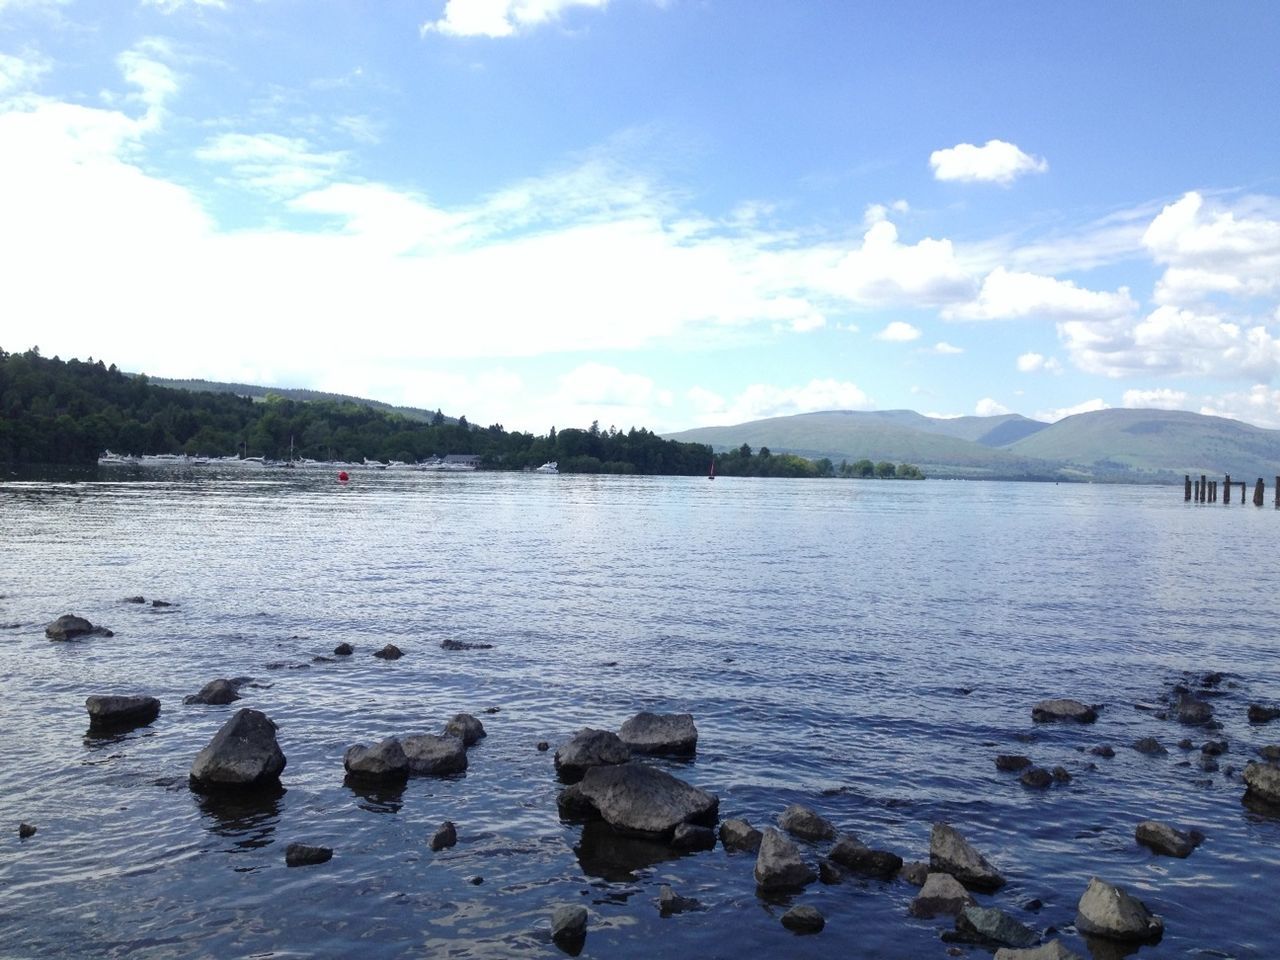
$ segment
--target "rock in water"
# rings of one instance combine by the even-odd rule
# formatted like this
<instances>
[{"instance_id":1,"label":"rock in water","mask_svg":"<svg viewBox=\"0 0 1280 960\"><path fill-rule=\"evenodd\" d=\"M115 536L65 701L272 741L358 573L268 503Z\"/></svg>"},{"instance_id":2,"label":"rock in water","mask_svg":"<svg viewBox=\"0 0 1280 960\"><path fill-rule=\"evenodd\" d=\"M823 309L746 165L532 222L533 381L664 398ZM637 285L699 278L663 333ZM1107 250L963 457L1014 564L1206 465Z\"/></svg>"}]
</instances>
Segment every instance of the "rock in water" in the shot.
<instances>
[{"instance_id":1,"label":"rock in water","mask_svg":"<svg viewBox=\"0 0 1280 960\"><path fill-rule=\"evenodd\" d=\"M1271 707L1260 704L1250 704L1247 715L1250 723L1255 724L1266 724L1280 716L1280 708Z\"/></svg>"},{"instance_id":2,"label":"rock in water","mask_svg":"<svg viewBox=\"0 0 1280 960\"><path fill-rule=\"evenodd\" d=\"M432 836L430 843L431 850L437 852L443 849L453 847L457 842L457 834L456 827L452 821L445 820L439 827Z\"/></svg>"},{"instance_id":3,"label":"rock in water","mask_svg":"<svg viewBox=\"0 0 1280 960\"><path fill-rule=\"evenodd\" d=\"M585 727L555 751L554 761L557 772L563 781L571 783L581 779L587 770L593 767L626 763L631 758L631 751L615 733Z\"/></svg>"},{"instance_id":4,"label":"rock in water","mask_svg":"<svg viewBox=\"0 0 1280 960\"><path fill-rule=\"evenodd\" d=\"M1243 779L1246 785L1246 796L1262 801L1268 804L1280 806L1280 767L1269 763L1250 762L1246 765L1243 775Z\"/></svg>"},{"instance_id":5,"label":"rock in water","mask_svg":"<svg viewBox=\"0 0 1280 960\"><path fill-rule=\"evenodd\" d=\"M977 905L975 901L959 881L949 874L930 872L927 877L920 892L910 904L909 911L912 916L923 918L929 918L940 915L958 916L965 907Z\"/></svg>"},{"instance_id":6,"label":"rock in water","mask_svg":"<svg viewBox=\"0 0 1280 960\"><path fill-rule=\"evenodd\" d=\"M774 828L766 828L763 832L762 839L753 874L759 887L767 891L798 889L812 882L816 877L815 871L804 862L794 842Z\"/></svg>"},{"instance_id":7,"label":"rock in water","mask_svg":"<svg viewBox=\"0 0 1280 960\"><path fill-rule=\"evenodd\" d=\"M1197 831L1183 832L1165 823L1150 820L1139 823L1134 834L1137 841L1157 853L1186 859L1205 837Z\"/></svg>"},{"instance_id":8,"label":"rock in water","mask_svg":"<svg viewBox=\"0 0 1280 960\"><path fill-rule=\"evenodd\" d=\"M1035 944L1039 938L1032 930L1014 919L1002 910L994 907L966 906L956 918L954 939L994 947L1028 947Z\"/></svg>"},{"instance_id":9,"label":"rock in water","mask_svg":"<svg viewBox=\"0 0 1280 960\"><path fill-rule=\"evenodd\" d=\"M793 932L803 934L812 934L820 932L825 927L825 920L823 916L816 908L806 905L797 905L786 912L781 919L782 925Z\"/></svg>"},{"instance_id":10,"label":"rock in water","mask_svg":"<svg viewBox=\"0 0 1280 960\"><path fill-rule=\"evenodd\" d=\"M778 824L781 829L792 835L805 840L823 840L834 839L837 834L835 826L810 808L800 804L793 804L784 810L779 817Z\"/></svg>"},{"instance_id":11,"label":"rock in water","mask_svg":"<svg viewBox=\"0 0 1280 960\"><path fill-rule=\"evenodd\" d=\"M828 854L831 860L855 873L887 879L894 877L903 865L902 858L890 852L871 849L853 837L842 837Z\"/></svg>"},{"instance_id":12,"label":"rock in water","mask_svg":"<svg viewBox=\"0 0 1280 960\"><path fill-rule=\"evenodd\" d=\"M635 763L590 767L576 788L580 799L591 807L611 826L623 832L670 838L681 822L707 826L715 823L719 802L716 796L693 786L657 768Z\"/></svg>"},{"instance_id":13,"label":"rock in water","mask_svg":"<svg viewBox=\"0 0 1280 960\"><path fill-rule=\"evenodd\" d=\"M1039 702L1032 709L1032 718L1034 722L1061 722L1094 723L1097 718L1097 712L1094 708L1079 701L1071 699L1051 699Z\"/></svg>"},{"instance_id":14,"label":"rock in water","mask_svg":"<svg viewBox=\"0 0 1280 960\"><path fill-rule=\"evenodd\" d=\"M1019 778L1022 784L1033 789L1044 789L1051 785L1054 779L1053 775L1043 768L1032 766L1023 771Z\"/></svg>"},{"instance_id":15,"label":"rock in water","mask_svg":"<svg viewBox=\"0 0 1280 960\"><path fill-rule=\"evenodd\" d=\"M1060 941L1054 940L1047 944L1037 947L1023 949L1011 948L1000 948L996 952L993 960L1083 960L1079 955L1067 949Z\"/></svg>"},{"instance_id":16,"label":"rock in water","mask_svg":"<svg viewBox=\"0 0 1280 960\"><path fill-rule=\"evenodd\" d=\"M37 833L37 828L35 825L25 822L21 822L18 830L19 838L24 840L29 838Z\"/></svg>"},{"instance_id":17,"label":"rock in water","mask_svg":"<svg viewBox=\"0 0 1280 960\"><path fill-rule=\"evenodd\" d=\"M86 619L75 615L67 614L59 617L45 627L45 634L48 639L59 641L69 641L85 636L113 637L112 631L103 627L96 626Z\"/></svg>"},{"instance_id":18,"label":"rock in water","mask_svg":"<svg viewBox=\"0 0 1280 960\"><path fill-rule=\"evenodd\" d=\"M87 697L85 703L91 730L103 730L124 728L149 724L159 715L161 704L157 698L145 696L93 695Z\"/></svg>"},{"instance_id":19,"label":"rock in water","mask_svg":"<svg viewBox=\"0 0 1280 960\"><path fill-rule=\"evenodd\" d=\"M357 780L375 783L382 782L396 782L405 780L409 773L409 761L399 740L391 736L371 746L356 744L348 748L344 754L344 767L348 775Z\"/></svg>"},{"instance_id":20,"label":"rock in water","mask_svg":"<svg viewBox=\"0 0 1280 960\"><path fill-rule=\"evenodd\" d=\"M1133 744L1133 748L1139 752L1148 755L1163 755L1169 752L1157 739L1150 737L1140 739Z\"/></svg>"},{"instance_id":21,"label":"rock in water","mask_svg":"<svg viewBox=\"0 0 1280 960\"><path fill-rule=\"evenodd\" d=\"M658 714L642 712L623 723L619 732L620 738L634 753L686 756L695 753L698 734L691 714Z\"/></svg>"},{"instance_id":22,"label":"rock in water","mask_svg":"<svg viewBox=\"0 0 1280 960\"><path fill-rule=\"evenodd\" d=\"M1006 884L1004 877L954 829L949 824L938 822L932 826L930 848L930 869L934 872L949 873L967 887L982 892L991 892Z\"/></svg>"},{"instance_id":23,"label":"rock in water","mask_svg":"<svg viewBox=\"0 0 1280 960\"><path fill-rule=\"evenodd\" d=\"M444 734L461 738L466 747L472 746L487 735L483 725L476 717L467 713L458 713L445 725Z\"/></svg>"},{"instance_id":24,"label":"rock in water","mask_svg":"<svg viewBox=\"0 0 1280 960\"><path fill-rule=\"evenodd\" d=\"M1200 726L1209 723L1213 717L1212 707L1208 702L1188 696L1181 699L1177 706L1177 720L1186 725Z\"/></svg>"},{"instance_id":25,"label":"rock in water","mask_svg":"<svg viewBox=\"0 0 1280 960\"><path fill-rule=\"evenodd\" d=\"M1008 772L1017 772L1033 764L1030 758L1022 755L998 755L995 760L996 768L1001 771Z\"/></svg>"},{"instance_id":26,"label":"rock in water","mask_svg":"<svg viewBox=\"0 0 1280 960\"><path fill-rule=\"evenodd\" d=\"M286 759L276 740L276 724L260 711L243 707L227 720L208 745L196 756L189 777L194 788L207 790L226 789L242 789L278 785L279 775L286 765Z\"/></svg>"},{"instance_id":27,"label":"rock in water","mask_svg":"<svg viewBox=\"0 0 1280 960\"><path fill-rule=\"evenodd\" d=\"M734 818L723 821L720 827L719 834L720 842L726 851L734 851L755 852L759 850L762 838L761 832L753 828L747 820Z\"/></svg>"},{"instance_id":28,"label":"rock in water","mask_svg":"<svg viewBox=\"0 0 1280 960\"><path fill-rule=\"evenodd\" d=\"M403 656L403 651L394 644L387 644L381 649L373 653L374 657L386 660L397 660Z\"/></svg>"},{"instance_id":29,"label":"rock in water","mask_svg":"<svg viewBox=\"0 0 1280 960\"><path fill-rule=\"evenodd\" d=\"M701 905L696 899L683 897L677 894L670 885L663 884L660 889L658 900L659 911L663 917L698 909Z\"/></svg>"},{"instance_id":30,"label":"rock in water","mask_svg":"<svg viewBox=\"0 0 1280 960\"><path fill-rule=\"evenodd\" d=\"M198 693L184 698L184 704L225 705L240 699L236 685L229 680L220 678L209 682Z\"/></svg>"},{"instance_id":31,"label":"rock in water","mask_svg":"<svg viewBox=\"0 0 1280 960\"><path fill-rule=\"evenodd\" d=\"M579 905L563 905L555 908L551 920L551 932L553 941L564 950L573 954L580 952L584 943L587 930L588 916L587 910Z\"/></svg>"},{"instance_id":32,"label":"rock in water","mask_svg":"<svg viewBox=\"0 0 1280 960\"><path fill-rule=\"evenodd\" d=\"M916 887L922 887L926 883L929 871L928 864L919 861L906 863L899 869L899 878Z\"/></svg>"},{"instance_id":33,"label":"rock in water","mask_svg":"<svg viewBox=\"0 0 1280 960\"><path fill-rule=\"evenodd\" d=\"M333 650L334 655L341 656L351 656L354 652L354 647L349 643L345 642L341 642Z\"/></svg>"},{"instance_id":34,"label":"rock in water","mask_svg":"<svg viewBox=\"0 0 1280 960\"><path fill-rule=\"evenodd\" d=\"M464 742L460 737L448 735L416 734L401 738L400 745L407 760L409 773L413 775L425 775L444 776L463 772L467 769L468 761Z\"/></svg>"},{"instance_id":35,"label":"rock in water","mask_svg":"<svg viewBox=\"0 0 1280 960\"><path fill-rule=\"evenodd\" d=\"M716 841L716 834L711 828L687 823L681 823L674 829L671 842L673 847L679 850L692 851L713 849Z\"/></svg>"},{"instance_id":36,"label":"rock in water","mask_svg":"<svg viewBox=\"0 0 1280 960\"><path fill-rule=\"evenodd\" d=\"M1148 910L1144 904L1121 889L1093 877L1078 904L1076 926L1081 933L1127 942L1154 942L1163 935L1163 922Z\"/></svg>"},{"instance_id":37,"label":"rock in water","mask_svg":"<svg viewBox=\"0 0 1280 960\"><path fill-rule=\"evenodd\" d=\"M321 846L313 846L295 842L288 845L285 852L286 866L292 867L321 864L331 859L333 855L333 849Z\"/></svg>"}]
</instances>

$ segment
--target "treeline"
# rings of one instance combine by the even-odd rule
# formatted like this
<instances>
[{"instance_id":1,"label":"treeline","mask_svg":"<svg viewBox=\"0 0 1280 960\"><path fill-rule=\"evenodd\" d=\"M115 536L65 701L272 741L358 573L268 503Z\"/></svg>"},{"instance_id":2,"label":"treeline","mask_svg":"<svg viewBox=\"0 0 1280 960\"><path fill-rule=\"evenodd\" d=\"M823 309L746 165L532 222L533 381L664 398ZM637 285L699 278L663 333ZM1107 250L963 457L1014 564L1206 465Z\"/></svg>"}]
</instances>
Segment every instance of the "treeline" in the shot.
<instances>
[{"instance_id":1,"label":"treeline","mask_svg":"<svg viewBox=\"0 0 1280 960\"><path fill-rule=\"evenodd\" d=\"M829 458L812 460L791 454L773 454L766 445L754 453L751 447L744 443L740 448L717 455L716 470L718 474L728 476L775 477L818 477L924 479L924 473L916 466L904 463L896 465L887 461L874 463L868 459L858 460L852 464L842 460L837 468Z\"/></svg>"},{"instance_id":2,"label":"treeline","mask_svg":"<svg viewBox=\"0 0 1280 960\"><path fill-rule=\"evenodd\" d=\"M0 463L91 464L105 450L131 455L171 453L212 456L259 456L274 459L293 457L321 460L398 460L410 463L436 456L467 454L482 456L482 465L491 469L523 469L556 459L562 472L694 475L706 472L712 453L706 445L665 440L646 429L553 429L545 436L506 431L500 423L483 428L470 425L463 416L451 423L439 412L429 424L353 402L321 400L303 402L273 395L260 402L227 393L194 392L157 386L143 376L129 376L100 361L47 359L36 348L20 354L0 351Z\"/></svg>"}]
</instances>

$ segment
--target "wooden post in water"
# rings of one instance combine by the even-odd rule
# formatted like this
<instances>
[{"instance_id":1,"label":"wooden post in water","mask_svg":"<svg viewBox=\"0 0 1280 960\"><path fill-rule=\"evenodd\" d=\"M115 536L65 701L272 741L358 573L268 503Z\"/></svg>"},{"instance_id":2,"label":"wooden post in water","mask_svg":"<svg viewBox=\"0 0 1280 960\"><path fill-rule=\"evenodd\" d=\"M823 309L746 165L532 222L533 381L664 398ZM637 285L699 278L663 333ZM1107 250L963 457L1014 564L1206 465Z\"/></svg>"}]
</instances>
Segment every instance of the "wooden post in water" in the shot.
<instances>
[{"instance_id":1,"label":"wooden post in water","mask_svg":"<svg viewBox=\"0 0 1280 960\"><path fill-rule=\"evenodd\" d=\"M1218 497L1218 489L1217 480L1210 481L1210 503L1217 503Z\"/></svg>"},{"instance_id":2,"label":"wooden post in water","mask_svg":"<svg viewBox=\"0 0 1280 960\"><path fill-rule=\"evenodd\" d=\"M1205 475L1201 475L1200 480L1200 493L1199 502L1206 502L1207 494L1207 479Z\"/></svg>"},{"instance_id":3,"label":"wooden post in water","mask_svg":"<svg viewBox=\"0 0 1280 960\"><path fill-rule=\"evenodd\" d=\"M1262 478L1258 478L1255 487L1253 501L1255 506L1262 506L1264 499L1265 485Z\"/></svg>"},{"instance_id":4,"label":"wooden post in water","mask_svg":"<svg viewBox=\"0 0 1280 960\"><path fill-rule=\"evenodd\" d=\"M1224 481L1224 503L1229 505L1231 501L1232 489L1231 479L1229 474L1226 474Z\"/></svg>"},{"instance_id":5,"label":"wooden post in water","mask_svg":"<svg viewBox=\"0 0 1280 960\"><path fill-rule=\"evenodd\" d=\"M1199 502L1200 496L1200 486L1199 481L1194 481L1194 485L1193 502Z\"/></svg>"},{"instance_id":6,"label":"wooden post in water","mask_svg":"<svg viewBox=\"0 0 1280 960\"><path fill-rule=\"evenodd\" d=\"M1276 478L1276 496L1275 505L1280 508L1280 474Z\"/></svg>"},{"instance_id":7,"label":"wooden post in water","mask_svg":"<svg viewBox=\"0 0 1280 960\"><path fill-rule=\"evenodd\" d=\"M1184 501L1190 502L1192 498L1192 483L1190 475L1185 475L1184 497ZM1280 487L1278 485L1277 496L1280 497Z\"/></svg>"}]
</instances>

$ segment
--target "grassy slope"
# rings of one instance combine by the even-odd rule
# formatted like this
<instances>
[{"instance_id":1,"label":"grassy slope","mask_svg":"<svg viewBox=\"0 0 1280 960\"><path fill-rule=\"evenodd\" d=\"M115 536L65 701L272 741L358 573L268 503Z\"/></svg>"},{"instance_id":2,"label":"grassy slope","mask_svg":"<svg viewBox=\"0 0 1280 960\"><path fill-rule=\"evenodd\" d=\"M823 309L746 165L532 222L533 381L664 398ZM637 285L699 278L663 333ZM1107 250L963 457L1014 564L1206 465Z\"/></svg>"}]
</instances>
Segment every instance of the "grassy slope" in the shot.
<instances>
[{"instance_id":1,"label":"grassy slope","mask_svg":"<svg viewBox=\"0 0 1280 960\"><path fill-rule=\"evenodd\" d=\"M429 423L434 416L434 412L418 408L397 406L374 400L301 388L267 387L249 384L209 381L199 379L187 380L171 379L149 376L147 380L155 385L197 392L232 393L257 399L265 398L269 394L275 394L285 398L300 401L324 400L338 402L347 402L385 411L397 413L407 418ZM446 422L455 424L457 419L445 416Z\"/></svg>"}]
</instances>

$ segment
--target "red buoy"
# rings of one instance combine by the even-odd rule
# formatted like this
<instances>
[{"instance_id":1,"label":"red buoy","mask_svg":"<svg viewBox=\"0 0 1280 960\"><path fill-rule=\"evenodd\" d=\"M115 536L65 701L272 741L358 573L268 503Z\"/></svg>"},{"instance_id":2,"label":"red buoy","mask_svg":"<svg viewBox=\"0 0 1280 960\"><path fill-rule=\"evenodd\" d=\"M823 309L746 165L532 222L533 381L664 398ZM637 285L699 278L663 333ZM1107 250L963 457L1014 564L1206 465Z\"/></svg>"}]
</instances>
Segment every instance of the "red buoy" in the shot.
<instances>
[{"instance_id":1,"label":"red buoy","mask_svg":"<svg viewBox=\"0 0 1280 960\"><path fill-rule=\"evenodd\" d=\"M339 471L337 478L340 483L345 483L349 481L349 474L345 471Z\"/></svg>"}]
</instances>

